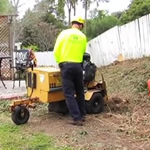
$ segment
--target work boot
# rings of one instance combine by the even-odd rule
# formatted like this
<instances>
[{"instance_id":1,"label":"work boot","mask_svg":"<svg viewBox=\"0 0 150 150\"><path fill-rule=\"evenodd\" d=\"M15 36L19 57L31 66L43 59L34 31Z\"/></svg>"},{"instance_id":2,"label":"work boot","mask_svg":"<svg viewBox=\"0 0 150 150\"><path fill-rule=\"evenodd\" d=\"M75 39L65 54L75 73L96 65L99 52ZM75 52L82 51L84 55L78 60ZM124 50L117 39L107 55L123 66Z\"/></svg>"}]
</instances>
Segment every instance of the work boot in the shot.
<instances>
[{"instance_id":1,"label":"work boot","mask_svg":"<svg viewBox=\"0 0 150 150\"><path fill-rule=\"evenodd\" d=\"M72 120L74 121L69 122L69 124L77 126L83 126L82 120L76 120L78 121Z\"/></svg>"}]
</instances>

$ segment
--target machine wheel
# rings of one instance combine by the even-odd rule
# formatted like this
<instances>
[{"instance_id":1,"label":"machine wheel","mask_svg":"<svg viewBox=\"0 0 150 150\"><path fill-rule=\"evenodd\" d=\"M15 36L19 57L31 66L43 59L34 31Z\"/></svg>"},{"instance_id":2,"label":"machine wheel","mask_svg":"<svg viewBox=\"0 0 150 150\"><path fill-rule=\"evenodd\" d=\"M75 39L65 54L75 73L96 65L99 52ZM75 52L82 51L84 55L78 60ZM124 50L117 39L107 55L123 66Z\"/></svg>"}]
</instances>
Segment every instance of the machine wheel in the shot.
<instances>
[{"instance_id":1,"label":"machine wheel","mask_svg":"<svg viewBox=\"0 0 150 150\"><path fill-rule=\"evenodd\" d=\"M16 106L14 112L13 112L11 117L13 121L16 125L19 125L27 123L30 116L29 110L25 107L23 106Z\"/></svg>"},{"instance_id":2,"label":"machine wheel","mask_svg":"<svg viewBox=\"0 0 150 150\"><path fill-rule=\"evenodd\" d=\"M86 103L86 112L90 114L95 114L99 113L103 111L104 101L104 100L101 94L99 93L95 93L95 95L94 93L89 101L86 101L85 105Z\"/></svg>"}]
</instances>

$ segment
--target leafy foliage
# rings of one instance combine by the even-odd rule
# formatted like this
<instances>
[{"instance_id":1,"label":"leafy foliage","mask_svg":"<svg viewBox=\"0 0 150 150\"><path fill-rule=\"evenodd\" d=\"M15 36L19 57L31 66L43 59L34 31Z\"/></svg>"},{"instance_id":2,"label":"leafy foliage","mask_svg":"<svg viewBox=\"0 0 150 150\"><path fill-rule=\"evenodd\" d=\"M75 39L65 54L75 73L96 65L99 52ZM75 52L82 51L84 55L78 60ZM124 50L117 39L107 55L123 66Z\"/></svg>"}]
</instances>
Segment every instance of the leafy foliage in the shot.
<instances>
[{"instance_id":1,"label":"leafy foliage","mask_svg":"<svg viewBox=\"0 0 150 150\"><path fill-rule=\"evenodd\" d=\"M17 30L22 33L20 33L19 41L23 42L23 46L28 46L33 45L39 48L39 50L45 51L52 50L55 43L55 40L59 32L64 29L67 28L65 20L65 15L64 8L66 5L71 14L71 9L73 8L75 15L76 9L76 4L80 1L76 0L58 0L60 1L54 0L40 0L35 6L33 11L27 10L26 14L19 24L21 29L21 25L23 29ZM94 9L90 14L90 19L87 20L85 26L85 33L87 36L88 40L89 40L103 33L113 27L120 24L124 24L140 17L149 13L150 11L150 0L143 0L145 1L137 0L132 0L131 4L129 5L129 9L123 12L114 12L113 14L109 15L108 16L108 12L102 10ZM83 6L87 5L87 8L85 8L85 13L87 13L88 9L89 9L92 2L96 2L98 6L101 2L110 2L107 0L99 0L95 1L91 0L80 0L83 4Z\"/></svg>"},{"instance_id":2,"label":"leafy foliage","mask_svg":"<svg viewBox=\"0 0 150 150\"><path fill-rule=\"evenodd\" d=\"M9 10L9 6L10 6L9 0L0 0L0 14L7 14L8 10Z\"/></svg>"},{"instance_id":3,"label":"leafy foliage","mask_svg":"<svg viewBox=\"0 0 150 150\"><path fill-rule=\"evenodd\" d=\"M87 36L89 40L103 33L109 29L117 25L118 25L119 21L118 18L114 17L116 16L112 16L108 15L105 11L98 11L98 13L97 17L92 18L94 19L88 20L87 21L87 25L88 23L87 30Z\"/></svg>"},{"instance_id":4,"label":"leafy foliage","mask_svg":"<svg viewBox=\"0 0 150 150\"><path fill-rule=\"evenodd\" d=\"M21 47L24 49L32 49L34 51L38 51L39 49L40 48L36 45L30 45L26 47L25 46Z\"/></svg>"},{"instance_id":5,"label":"leafy foliage","mask_svg":"<svg viewBox=\"0 0 150 150\"><path fill-rule=\"evenodd\" d=\"M124 24L139 18L150 13L150 0L133 0L129 6L129 9L125 11L122 15L120 19L122 25L123 24Z\"/></svg>"},{"instance_id":6,"label":"leafy foliage","mask_svg":"<svg viewBox=\"0 0 150 150\"><path fill-rule=\"evenodd\" d=\"M60 8L58 11L58 6L54 3L50 3L53 1L51 0L43 0L35 6L34 11L32 11L28 10L23 18L20 23L20 26L23 26L23 29L21 35L20 33L19 41L23 42L22 43L22 46L29 47L27 46L33 45L39 48L38 50L42 51L46 51L53 50L54 43L57 36L60 31L60 29L62 29L64 28L63 19L63 11L62 13ZM61 4L60 7L62 6Z\"/></svg>"}]
</instances>

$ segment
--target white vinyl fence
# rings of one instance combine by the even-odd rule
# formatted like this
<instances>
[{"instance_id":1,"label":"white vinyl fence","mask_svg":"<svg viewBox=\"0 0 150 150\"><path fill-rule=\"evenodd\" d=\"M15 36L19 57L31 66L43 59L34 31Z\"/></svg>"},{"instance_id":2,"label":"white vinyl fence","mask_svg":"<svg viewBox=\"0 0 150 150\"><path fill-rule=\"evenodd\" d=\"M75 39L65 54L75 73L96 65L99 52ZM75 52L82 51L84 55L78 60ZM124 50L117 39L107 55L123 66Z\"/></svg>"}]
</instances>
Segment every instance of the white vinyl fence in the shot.
<instances>
[{"instance_id":1,"label":"white vinyl fence","mask_svg":"<svg viewBox=\"0 0 150 150\"><path fill-rule=\"evenodd\" d=\"M35 52L35 55L37 59L37 65L40 66L51 66L58 67L58 66L54 58L53 52L49 52L51 51L47 52ZM14 65L15 67L15 62L16 54L14 51Z\"/></svg>"},{"instance_id":2,"label":"white vinyl fence","mask_svg":"<svg viewBox=\"0 0 150 150\"><path fill-rule=\"evenodd\" d=\"M150 15L147 15L141 18L122 26L117 26L109 30L95 38L88 42L87 51L91 54L92 60L98 67L107 65L121 58L121 59L125 60L130 59L140 58L144 56L150 56Z\"/></svg>"},{"instance_id":3,"label":"white vinyl fence","mask_svg":"<svg viewBox=\"0 0 150 150\"><path fill-rule=\"evenodd\" d=\"M122 26L117 26L111 29L100 35L88 42L87 48L87 52L91 54L91 60L98 66L96 67L105 66L114 62L114 61L122 59L123 60L131 59L140 58L144 56L150 56L150 15L147 15L140 18ZM38 67L39 66L57 66L57 64L54 59L53 52L36 52L35 54L37 58Z\"/></svg>"},{"instance_id":4,"label":"white vinyl fence","mask_svg":"<svg viewBox=\"0 0 150 150\"><path fill-rule=\"evenodd\" d=\"M37 65L40 66L52 66L57 67L58 66L54 58L53 52L35 52L35 55L37 59Z\"/></svg>"}]
</instances>

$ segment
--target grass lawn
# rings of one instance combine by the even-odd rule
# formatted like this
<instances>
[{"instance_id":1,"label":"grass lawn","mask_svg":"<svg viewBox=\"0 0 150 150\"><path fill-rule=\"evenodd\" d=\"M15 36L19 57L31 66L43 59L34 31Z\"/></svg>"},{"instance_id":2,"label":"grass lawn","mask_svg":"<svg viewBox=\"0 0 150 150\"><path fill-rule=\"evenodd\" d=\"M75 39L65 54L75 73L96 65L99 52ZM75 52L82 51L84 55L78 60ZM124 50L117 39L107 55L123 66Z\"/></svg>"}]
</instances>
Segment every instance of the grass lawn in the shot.
<instances>
[{"instance_id":1,"label":"grass lawn","mask_svg":"<svg viewBox=\"0 0 150 150\"><path fill-rule=\"evenodd\" d=\"M8 110L8 107L10 103L10 101L0 101L0 150L71 150L73 149L66 146L62 146L62 147L55 145L55 140L53 137L49 136L44 133L38 132L40 133L30 133L26 131L24 127L27 125L16 126L18 125L13 124L13 122L11 120L10 114Z\"/></svg>"}]
</instances>

